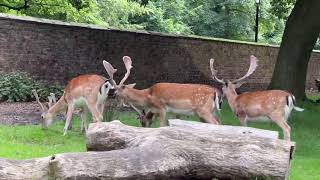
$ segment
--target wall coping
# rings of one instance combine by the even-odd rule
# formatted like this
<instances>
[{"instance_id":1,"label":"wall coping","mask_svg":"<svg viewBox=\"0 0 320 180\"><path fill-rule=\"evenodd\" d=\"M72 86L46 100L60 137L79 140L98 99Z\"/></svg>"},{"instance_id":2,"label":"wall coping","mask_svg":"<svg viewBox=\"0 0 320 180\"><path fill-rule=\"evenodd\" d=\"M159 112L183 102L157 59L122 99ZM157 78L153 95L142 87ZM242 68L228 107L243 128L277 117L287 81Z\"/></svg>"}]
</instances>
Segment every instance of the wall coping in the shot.
<instances>
[{"instance_id":1,"label":"wall coping","mask_svg":"<svg viewBox=\"0 0 320 180\"><path fill-rule=\"evenodd\" d=\"M279 45L275 45L260 43L246 41L234 40L219 38L208 37L204 36L188 35L181 35L164 33L160 32L141 30L128 30L102 26L91 24L80 23L70 22L66 22L57 20L53 20L41 18L32 17L28 16L19 16L10 14L0 13L0 20L3 19L8 19L16 21L26 21L34 23L36 23L54 25L72 27L86 28L91 29L101 30L112 31L127 33L134 33L151 35L155 36L159 36L175 38L189 39L207 41L225 42L237 44L251 45L254 46L261 46L275 48L279 48L280 46ZM320 53L320 50L313 50L313 52Z\"/></svg>"}]
</instances>

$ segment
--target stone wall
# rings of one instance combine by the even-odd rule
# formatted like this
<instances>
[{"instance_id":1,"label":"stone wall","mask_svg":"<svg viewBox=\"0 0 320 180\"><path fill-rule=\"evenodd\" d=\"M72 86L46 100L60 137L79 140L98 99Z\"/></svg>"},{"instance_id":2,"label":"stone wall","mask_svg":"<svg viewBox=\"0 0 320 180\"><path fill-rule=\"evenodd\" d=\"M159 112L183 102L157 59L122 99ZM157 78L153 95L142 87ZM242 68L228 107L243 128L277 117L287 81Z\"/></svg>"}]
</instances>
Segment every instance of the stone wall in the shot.
<instances>
[{"instance_id":1,"label":"stone wall","mask_svg":"<svg viewBox=\"0 0 320 180\"><path fill-rule=\"evenodd\" d=\"M216 61L216 67L219 71L219 76L228 79L236 78L245 74L249 65L249 56L253 54L259 58L259 65L255 73L248 79L248 83L244 88L257 89L265 89L270 81L279 47L251 43L247 43L217 39L175 36L163 34L146 32L133 32L110 29L89 25L78 24L24 17L19 17L0 14L0 71L26 71L39 80L64 84L73 77L86 73L95 73L107 76L102 64L103 58L109 61L119 70L115 76L118 80L125 74L125 69L122 63L122 56L127 55L132 57L134 67L128 82L136 82L138 88L146 87L158 82L203 83L212 84L209 68L209 59L213 57ZM310 60L307 82L307 88L315 88L314 80L320 77L320 52L314 52Z\"/></svg>"}]
</instances>

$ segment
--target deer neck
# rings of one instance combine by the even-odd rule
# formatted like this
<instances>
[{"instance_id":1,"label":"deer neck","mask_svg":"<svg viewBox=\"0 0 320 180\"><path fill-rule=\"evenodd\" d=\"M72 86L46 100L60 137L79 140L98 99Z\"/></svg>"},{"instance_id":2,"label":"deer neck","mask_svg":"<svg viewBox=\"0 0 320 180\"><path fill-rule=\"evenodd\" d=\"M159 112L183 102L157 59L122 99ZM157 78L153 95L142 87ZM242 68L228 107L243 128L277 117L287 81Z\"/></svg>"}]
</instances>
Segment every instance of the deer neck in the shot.
<instances>
[{"instance_id":1,"label":"deer neck","mask_svg":"<svg viewBox=\"0 0 320 180\"><path fill-rule=\"evenodd\" d=\"M228 89L227 93L226 91L226 96L229 104L233 112L235 111L236 105L236 99L238 95L234 89Z\"/></svg>"},{"instance_id":2,"label":"deer neck","mask_svg":"<svg viewBox=\"0 0 320 180\"><path fill-rule=\"evenodd\" d=\"M56 115L67 108L67 101L65 100L65 96L63 95L54 105L49 108L48 113L49 113L55 116Z\"/></svg>"},{"instance_id":3,"label":"deer neck","mask_svg":"<svg viewBox=\"0 0 320 180\"><path fill-rule=\"evenodd\" d=\"M127 90L125 97L126 101L127 101L135 105L142 106L146 106L148 101L149 91L149 89L138 90L138 89L131 88Z\"/></svg>"}]
</instances>

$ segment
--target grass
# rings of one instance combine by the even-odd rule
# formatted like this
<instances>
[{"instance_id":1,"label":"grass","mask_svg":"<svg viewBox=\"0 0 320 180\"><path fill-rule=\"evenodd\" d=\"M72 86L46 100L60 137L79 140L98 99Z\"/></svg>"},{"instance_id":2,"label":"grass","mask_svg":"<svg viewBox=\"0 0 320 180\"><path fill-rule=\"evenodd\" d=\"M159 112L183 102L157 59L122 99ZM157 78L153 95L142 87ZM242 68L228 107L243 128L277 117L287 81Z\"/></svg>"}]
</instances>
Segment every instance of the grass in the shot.
<instances>
[{"instance_id":1,"label":"grass","mask_svg":"<svg viewBox=\"0 0 320 180\"><path fill-rule=\"evenodd\" d=\"M80 127L79 118L75 117L73 124L73 129L68 131L67 136L62 136L63 124L62 122L57 122L47 130L43 130L39 125L19 126L0 126L0 157L3 157L13 159L23 159L48 156L53 154L67 152L81 152L85 151L85 139L84 134L80 132ZM305 102L303 103L298 103L301 108L301 106L306 110L302 112L297 112L293 111L289 119L289 123L292 129L292 140L296 142L296 151L292 165L290 179L295 180L299 180L303 179L314 180L320 179L320 105L309 102ZM140 126L139 122L135 120L137 116L135 113L125 112L113 112L114 119L120 119L123 123L134 126ZM220 118L224 124L235 125L239 125L239 122L230 110L229 106L225 103L223 106L222 110L219 114ZM259 128L279 131L282 138L282 132L280 128L273 123L250 123L249 126ZM183 117L181 119L198 120L198 117ZM158 127L160 123L156 122L152 127ZM169 114L169 118L174 116ZM311 97L315 99L319 97Z\"/></svg>"}]
</instances>

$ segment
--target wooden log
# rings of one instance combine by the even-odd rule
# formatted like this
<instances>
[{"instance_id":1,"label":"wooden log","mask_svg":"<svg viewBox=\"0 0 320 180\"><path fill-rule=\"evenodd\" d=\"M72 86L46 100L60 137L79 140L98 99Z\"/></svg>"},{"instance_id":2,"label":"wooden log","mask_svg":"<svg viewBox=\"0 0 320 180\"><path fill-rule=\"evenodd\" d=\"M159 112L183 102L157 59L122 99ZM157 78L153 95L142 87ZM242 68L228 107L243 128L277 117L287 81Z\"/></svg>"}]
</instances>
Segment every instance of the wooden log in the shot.
<instances>
[{"instance_id":1,"label":"wooden log","mask_svg":"<svg viewBox=\"0 0 320 180\"><path fill-rule=\"evenodd\" d=\"M141 128L128 126L124 125L118 121L114 121L110 123L91 123L87 133L87 150L106 151L121 149L128 150L134 150L126 156L127 162L122 163L136 164L134 169L127 167L125 171L129 171L133 174L129 177L143 177L138 174L143 173L146 177L155 178L196 178L205 179L216 178L245 179L257 177L262 177L274 179L287 179L294 147L294 143L269 137L243 135L242 131L236 130L244 127L233 127L232 132L221 131L203 128L177 127L147 128ZM131 156L136 158L134 163ZM119 166L118 170L122 170Z\"/></svg>"},{"instance_id":2,"label":"wooden log","mask_svg":"<svg viewBox=\"0 0 320 180\"><path fill-rule=\"evenodd\" d=\"M50 160L50 156L45 158L41 158L26 160L12 160L4 159L0 158L0 180L15 180L34 179L38 180L43 179L47 179L48 175L48 165Z\"/></svg>"},{"instance_id":3,"label":"wooden log","mask_svg":"<svg viewBox=\"0 0 320 180\"><path fill-rule=\"evenodd\" d=\"M14 160L0 159L0 179L8 179L12 180L23 179L139 179L210 179L214 178L225 179L246 179L258 177L263 177L273 179L287 179L289 170L291 149L292 147L290 142L276 139L259 137L240 136L231 134L226 135L221 133L204 130L181 127L145 128L139 128L124 125L117 121L107 123L96 123L90 124L87 135L88 137L88 149L94 149L96 146L94 142L110 144L102 146L111 151L95 152L69 153L60 154L49 157L26 160Z\"/></svg>"},{"instance_id":4,"label":"wooden log","mask_svg":"<svg viewBox=\"0 0 320 180\"><path fill-rule=\"evenodd\" d=\"M177 119L169 119L169 126L176 127L180 127L191 128L195 130L207 130L212 132L213 133L219 131L219 133L228 134L236 134L242 136L246 136L251 137L253 136L265 138L278 139L280 134L276 131L274 131L259 129L248 127L239 126L217 125L192 121L188 121Z\"/></svg>"}]
</instances>

